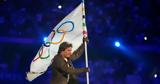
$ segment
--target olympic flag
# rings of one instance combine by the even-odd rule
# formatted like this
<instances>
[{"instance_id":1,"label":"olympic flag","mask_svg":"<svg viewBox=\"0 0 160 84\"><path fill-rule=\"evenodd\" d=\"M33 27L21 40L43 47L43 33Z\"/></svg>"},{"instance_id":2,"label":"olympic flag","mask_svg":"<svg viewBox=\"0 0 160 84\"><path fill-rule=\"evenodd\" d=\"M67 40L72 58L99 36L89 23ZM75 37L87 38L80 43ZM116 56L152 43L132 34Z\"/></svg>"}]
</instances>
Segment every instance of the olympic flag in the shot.
<instances>
[{"instance_id":1,"label":"olympic flag","mask_svg":"<svg viewBox=\"0 0 160 84\"><path fill-rule=\"evenodd\" d=\"M30 81L34 80L36 78L44 73L48 68L52 62L52 60L57 53L58 52L58 48L60 44L61 43L65 41L69 42L73 44L73 51L77 49L82 43L82 41L83 35L87 35L87 31L86 28L84 15L83 11L84 11L83 3L82 3L77 7L68 15L58 24L55 26L53 30L49 35L46 42L42 45L38 52L32 61L30 66L30 70L27 74L27 75L26 79Z\"/></svg>"}]
</instances>

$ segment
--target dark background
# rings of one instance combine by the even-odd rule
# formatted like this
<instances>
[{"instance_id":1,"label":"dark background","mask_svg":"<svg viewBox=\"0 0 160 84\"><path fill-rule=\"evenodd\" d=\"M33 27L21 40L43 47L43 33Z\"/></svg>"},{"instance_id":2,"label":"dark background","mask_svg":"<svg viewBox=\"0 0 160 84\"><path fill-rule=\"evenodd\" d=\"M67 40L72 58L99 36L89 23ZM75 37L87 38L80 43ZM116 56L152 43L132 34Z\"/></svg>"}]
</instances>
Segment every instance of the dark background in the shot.
<instances>
[{"instance_id":1,"label":"dark background","mask_svg":"<svg viewBox=\"0 0 160 84\"><path fill-rule=\"evenodd\" d=\"M90 43L88 45L88 49L89 65L91 70L90 75L90 83L93 84L159 84L160 80L160 0L85 0L86 12L86 20ZM0 0L0 84L49 84L51 77L51 70L50 66L45 74L39 77L32 82L25 81L26 74L29 70L30 63L36 54L43 42L43 38L48 35L55 26L81 2L81 0ZM75 67L85 67L84 54L79 60L75 61ZM85 84L85 74L81 74L79 77L81 84ZM121 44L120 48L115 47L113 43L118 40ZM58 4L62 5L62 9L58 9ZM143 40L146 35L147 40ZM157 77L153 76L157 73Z\"/></svg>"}]
</instances>

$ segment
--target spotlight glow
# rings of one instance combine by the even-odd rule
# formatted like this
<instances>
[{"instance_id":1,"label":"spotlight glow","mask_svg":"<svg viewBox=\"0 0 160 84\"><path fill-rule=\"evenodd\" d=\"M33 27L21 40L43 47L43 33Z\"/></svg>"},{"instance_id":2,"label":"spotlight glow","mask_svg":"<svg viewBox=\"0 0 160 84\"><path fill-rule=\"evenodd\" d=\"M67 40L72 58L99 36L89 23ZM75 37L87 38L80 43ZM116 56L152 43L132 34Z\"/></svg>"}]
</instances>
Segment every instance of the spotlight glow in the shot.
<instances>
[{"instance_id":1,"label":"spotlight glow","mask_svg":"<svg viewBox=\"0 0 160 84\"><path fill-rule=\"evenodd\" d=\"M116 47L120 47L120 42L116 41L115 44Z\"/></svg>"},{"instance_id":2,"label":"spotlight glow","mask_svg":"<svg viewBox=\"0 0 160 84\"><path fill-rule=\"evenodd\" d=\"M147 40L147 37L145 35L144 40Z\"/></svg>"},{"instance_id":3,"label":"spotlight glow","mask_svg":"<svg viewBox=\"0 0 160 84\"><path fill-rule=\"evenodd\" d=\"M60 5L58 5L58 8L61 9L63 7Z\"/></svg>"},{"instance_id":4,"label":"spotlight glow","mask_svg":"<svg viewBox=\"0 0 160 84\"><path fill-rule=\"evenodd\" d=\"M44 36L43 41L46 42L48 38L46 36L45 38Z\"/></svg>"},{"instance_id":5,"label":"spotlight glow","mask_svg":"<svg viewBox=\"0 0 160 84\"><path fill-rule=\"evenodd\" d=\"M157 74L154 74L154 78L157 78Z\"/></svg>"}]
</instances>

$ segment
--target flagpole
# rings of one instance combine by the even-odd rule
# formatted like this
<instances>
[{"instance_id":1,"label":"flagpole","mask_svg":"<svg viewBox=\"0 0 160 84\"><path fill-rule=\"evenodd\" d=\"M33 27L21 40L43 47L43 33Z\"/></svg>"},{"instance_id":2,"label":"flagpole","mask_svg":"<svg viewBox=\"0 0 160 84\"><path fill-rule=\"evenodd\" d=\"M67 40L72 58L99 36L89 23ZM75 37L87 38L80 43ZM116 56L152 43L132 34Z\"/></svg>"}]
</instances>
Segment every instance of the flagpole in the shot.
<instances>
[{"instance_id":1,"label":"flagpole","mask_svg":"<svg viewBox=\"0 0 160 84\"><path fill-rule=\"evenodd\" d=\"M85 57L86 67L88 67L88 60L87 47L87 43L85 41ZM87 80L87 84L89 84L89 72L86 72Z\"/></svg>"},{"instance_id":2,"label":"flagpole","mask_svg":"<svg viewBox=\"0 0 160 84\"><path fill-rule=\"evenodd\" d=\"M87 31L85 21L85 7L84 0L82 0L82 6L83 20L83 26L84 30L83 34L86 38L87 36ZM88 64L88 58L87 47L87 43L85 41L85 62L87 69L89 67ZM89 72L86 72L86 74L87 84L89 84Z\"/></svg>"}]
</instances>

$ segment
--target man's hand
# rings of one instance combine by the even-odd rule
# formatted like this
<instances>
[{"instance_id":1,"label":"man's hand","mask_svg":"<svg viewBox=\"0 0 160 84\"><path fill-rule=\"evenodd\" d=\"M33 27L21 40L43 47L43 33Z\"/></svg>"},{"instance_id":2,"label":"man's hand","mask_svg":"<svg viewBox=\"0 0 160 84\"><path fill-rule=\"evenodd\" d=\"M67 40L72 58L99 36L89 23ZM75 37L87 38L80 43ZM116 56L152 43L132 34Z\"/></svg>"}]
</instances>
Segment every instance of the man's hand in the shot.
<instances>
[{"instance_id":1,"label":"man's hand","mask_svg":"<svg viewBox=\"0 0 160 84\"><path fill-rule=\"evenodd\" d=\"M84 71L86 72L90 72L90 68L87 67L87 69L86 67Z\"/></svg>"},{"instance_id":2,"label":"man's hand","mask_svg":"<svg viewBox=\"0 0 160 84\"><path fill-rule=\"evenodd\" d=\"M84 44L86 42L88 45L89 41L88 37L83 37L83 42Z\"/></svg>"}]
</instances>

